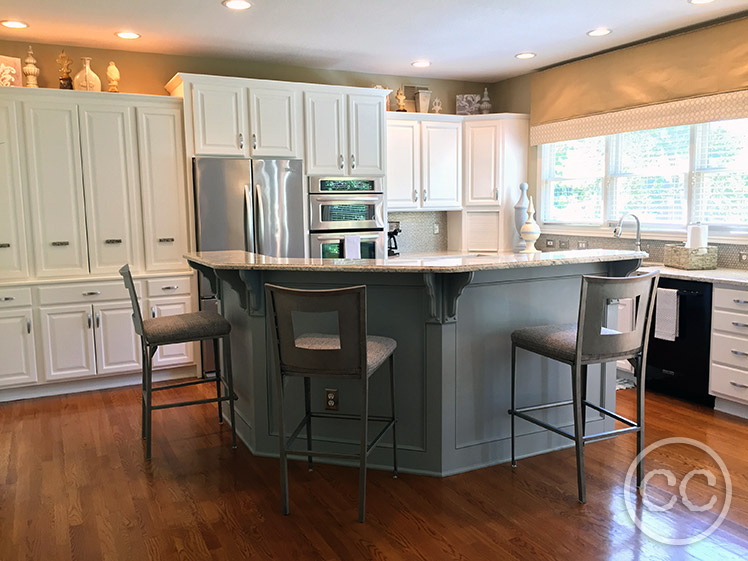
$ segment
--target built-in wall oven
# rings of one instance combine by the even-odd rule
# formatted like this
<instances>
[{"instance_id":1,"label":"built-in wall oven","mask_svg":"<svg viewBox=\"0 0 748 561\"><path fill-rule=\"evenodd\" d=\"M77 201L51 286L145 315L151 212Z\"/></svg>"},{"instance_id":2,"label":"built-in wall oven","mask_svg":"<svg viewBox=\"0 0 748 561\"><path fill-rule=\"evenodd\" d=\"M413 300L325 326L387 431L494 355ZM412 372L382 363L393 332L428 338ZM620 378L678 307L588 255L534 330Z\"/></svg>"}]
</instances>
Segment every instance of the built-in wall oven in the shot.
<instances>
[{"instance_id":1,"label":"built-in wall oven","mask_svg":"<svg viewBox=\"0 0 748 561\"><path fill-rule=\"evenodd\" d=\"M387 223L382 178L315 177L311 177L309 190L310 220L310 253L312 257L333 258L347 258L380 259L386 256L386 242L385 227ZM351 238L360 242L360 253L354 256L345 254L346 237L350 245Z\"/></svg>"}]
</instances>

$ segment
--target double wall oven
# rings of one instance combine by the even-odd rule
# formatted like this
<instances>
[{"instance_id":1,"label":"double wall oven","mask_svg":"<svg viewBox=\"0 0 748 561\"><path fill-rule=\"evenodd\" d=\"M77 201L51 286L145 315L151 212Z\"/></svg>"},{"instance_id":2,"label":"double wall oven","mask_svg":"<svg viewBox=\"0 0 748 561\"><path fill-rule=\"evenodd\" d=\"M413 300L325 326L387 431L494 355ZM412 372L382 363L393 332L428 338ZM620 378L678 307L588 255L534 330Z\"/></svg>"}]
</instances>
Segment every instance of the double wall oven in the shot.
<instances>
[{"instance_id":1,"label":"double wall oven","mask_svg":"<svg viewBox=\"0 0 748 561\"><path fill-rule=\"evenodd\" d=\"M351 258L345 255L346 237L360 241L360 257L364 259L380 259L386 256L386 236L385 232L386 216L382 178L362 178L310 177L310 253L312 257L333 258Z\"/></svg>"}]
</instances>

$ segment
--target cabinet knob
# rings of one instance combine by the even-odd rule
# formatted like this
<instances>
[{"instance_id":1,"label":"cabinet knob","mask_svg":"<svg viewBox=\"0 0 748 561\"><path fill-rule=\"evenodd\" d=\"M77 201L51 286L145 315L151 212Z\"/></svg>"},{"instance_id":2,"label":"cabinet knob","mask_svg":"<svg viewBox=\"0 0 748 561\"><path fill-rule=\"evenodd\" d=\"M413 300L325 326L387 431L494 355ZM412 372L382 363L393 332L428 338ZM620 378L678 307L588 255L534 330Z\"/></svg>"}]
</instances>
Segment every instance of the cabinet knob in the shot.
<instances>
[{"instance_id":1,"label":"cabinet knob","mask_svg":"<svg viewBox=\"0 0 748 561\"><path fill-rule=\"evenodd\" d=\"M166 237L162 238L158 238L158 242L161 243L173 243L175 240L175 238L171 237Z\"/></svg>"},{"instance_id":2,"label":"cabinet knob","mask_svg":"<svg viewBox=\"0 0 748 561\"><path fill-rule=\"evenodd\" d=\"M238 137L239 148L242 149L244 148L244 141L243 134L239 132Z\"/></svg>"},{"instance_id":3,"label":"cabinet knob","mask_svg":"<svg viewBox=\"0 0 748 561\"><path fill-rule=\"evenodd\" d=\"M422 197L424 202L428 201L427 200L428 194L428 192L425 188L423 191L423 195Z\"/></svg>"},{"instance_id":4,"label":"cabinet knob","mask_svg":"<svg viewBox=\"0 0 748 561\"><path fill-rule=\"evenodd\" d=\"M156 309L157 308L153 307L151 309L151 316L152 318L156 318Z\"/></svg>"},{"instance_id":5,"label":"cabinet knob","mask_svg":"<svg viewBox=\"0 0 748 561\"><path fill-rule=\"evenodd\" d=\"M27 334L31 334L32 324L31 325L31 320L32 319L28 318L26 320L26 328Z\"/></svg>"},{"instance_id":6,"label":"cabinet knob","mask_svg":"<svg viewBox=\"0 0 748 561\"><path fill-rule=\"evenodd\" d=\"M498 187L496 187L494 195L496 200L499 200L499 191Z\"/></svg>"},{"instance_id":7,"label":"cabinet knob","mask_svg":"<svg viewBox=\"0 0 748 561\"><path fill-rule=\"evenodd\" d=\"M60 247L67 246L71 245L69 241L53 241L52 243L51 241L51 246L56 247Z\"/></svg>"},{"instance_id":8,"label":"cabinet knob","mask_svg":"<svg viewBox=\"0 0 748 561\"><path fill-rule=\"evenodd\" d=\"M92 318L91 314L87 314L87 325L89 329L92 327Z\"/></svg>"},{"instance_id":9,"label":"cabinet knob","mask_svg":"<svg viewBox=\"0 0 748 561\"><path fill-rule=\"evenodd\" d=\"M100 312L97 312L95 318L96 323L96 327L97 329L100 328L101 319L101 315Z\"/></svg>"},{"instance_id":10,"label":"cabinet knob","mask_svg":"<svg viewBox=\"0 0 748 561\"><path fill-rule=\"evenodd\" d=\"M351 154L351 158L350 156L351 162L351 169L355 169L356 167L356 159L354 154Z\"/></svg>"},{"instance_id":11,"label":"cabinet knob","mask_svg":"<svg viewBox=\"0 0 748 561\"><path fill-rule=\"evenodd\" d=\"M256 134L253 133L252 136L252 146L253 150L256 150L257 148L257 138Z\"/></svg>"},{"instance_id":12,"label":"cabinet knob","mask_svg":"<svg viewBox=\"0 0 748 561\"><path fill-rule=\"evenodd\" d=\"M344 169L344 156L341 154L340 153L339 160L339 169Z\"/></svg>"},{"instance_id":13,"label":"cabinet knob","mask_svg":"<svg viewBox=\"0 0 748 561\"><path fill-rule=\"evenodd\" d=\"M414 202L418 202L418 192L419 191L415 190L413 192L413 200Z\"/></svg>"}]
</instances>

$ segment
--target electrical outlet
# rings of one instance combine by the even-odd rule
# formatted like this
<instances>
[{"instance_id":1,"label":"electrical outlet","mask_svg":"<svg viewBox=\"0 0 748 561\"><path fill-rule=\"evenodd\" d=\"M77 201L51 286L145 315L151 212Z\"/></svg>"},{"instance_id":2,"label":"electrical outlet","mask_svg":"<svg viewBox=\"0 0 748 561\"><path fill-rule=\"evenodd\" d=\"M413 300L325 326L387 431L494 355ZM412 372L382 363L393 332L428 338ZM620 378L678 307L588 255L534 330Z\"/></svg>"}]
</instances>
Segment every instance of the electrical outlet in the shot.
<instances>
[{"instance_id":1,"label":"electrical outlet","mask_svg":"<svg viewBox=\"0 0 748 561\"><path fill-rule=\"evenodd\" d=\"M577 248L581 250L588 249L588 242L585 240L581 240L577 242Z\"/></svg>"},{"instance_id":2,"label":"electrical outlet","mask_svg":"<svg viewBox=\"0 0 748 561\"><path fill-rule=\"evenodd\" d=\"M742 263L748 263L748 252L739 252L739 262Z\"/></svg>"},{"instance_id":3,"label":"electrical outlet","mask_svg":"<svg viewBox=\"0 0 748 561\"><path fill-rule=\"evenodd\" d=\"M556 247L555 246L555 240L550 239L546 239L545 243L545 247L550 248Z\"/></svg>"},{"instance_id":4,"label":"electrical outlet","mask_svg":"<svg viewBox=\"0 0 748 561\"><path fill-rule=\"evenodd\" d=\"M438 223L434 223L433 226L433 233L436 235L440 233L440 227Z\"/></svg>"},{"instance_id":5,"label":"electrical outlet","mask_svg":"<svg viewBox=\"0 0 748 561\"><path fill-rule=\"evenodd\" d=\"M568 250L569 248L569 241L567 240L559 240L559 249L563 250L566 249Z\"/></svg>"},{"instance_id":6,"label":"electrical outlet","mask_svg":"<svg viewBox=\"0 0 748 561\"><path fill-rule=\"evenodd\" d=\"M325 409L328 410L339 411L339 389L325 389Z\"/></svg>"}]
</instances>

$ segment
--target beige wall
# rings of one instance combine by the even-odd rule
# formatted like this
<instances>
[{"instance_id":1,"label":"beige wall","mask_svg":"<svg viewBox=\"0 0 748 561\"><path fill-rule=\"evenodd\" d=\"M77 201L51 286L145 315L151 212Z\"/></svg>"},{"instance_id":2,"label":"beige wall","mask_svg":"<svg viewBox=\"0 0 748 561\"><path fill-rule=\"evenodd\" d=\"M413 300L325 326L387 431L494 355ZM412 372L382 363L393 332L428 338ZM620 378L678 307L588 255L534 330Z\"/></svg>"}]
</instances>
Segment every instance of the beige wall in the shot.
<instances>
[{"instance_id":1,"label":"beige wall","mask_svg":"<svg viewBox=\"0 0 748 561\"><path fill-rule=\"evenodd\" d=\"M120 91L128 93L167 95L164 86L173 75L179 72L233 76L292 81L369 87L377 83L394 90L404 85L416 85L429 87L432 91L432 102L435 97L441 98L445 113L455 113L455 95L466 93L483 93L484 84L462 81L426 79L415 76L408 77L325 70L257 61L249 59L210 57L194 57L69 46L33 43L34 53L41 71L39 81L41 87L58 88L58 66L55 61L62 47L73 60L73 77L81 68L80 56L92 56L92 68L102 80L102 84L106 85L106 67L111 59L116 63L121 73ZM0 55L13 56L23 59L26 55L27 43L0 40ZM395 106L392 98L391 106Z\"/></svg>"}]
</instances>

